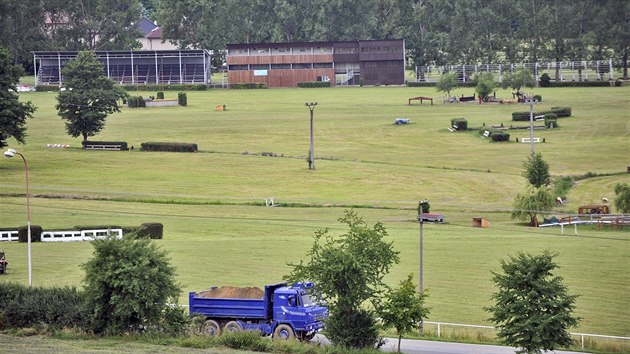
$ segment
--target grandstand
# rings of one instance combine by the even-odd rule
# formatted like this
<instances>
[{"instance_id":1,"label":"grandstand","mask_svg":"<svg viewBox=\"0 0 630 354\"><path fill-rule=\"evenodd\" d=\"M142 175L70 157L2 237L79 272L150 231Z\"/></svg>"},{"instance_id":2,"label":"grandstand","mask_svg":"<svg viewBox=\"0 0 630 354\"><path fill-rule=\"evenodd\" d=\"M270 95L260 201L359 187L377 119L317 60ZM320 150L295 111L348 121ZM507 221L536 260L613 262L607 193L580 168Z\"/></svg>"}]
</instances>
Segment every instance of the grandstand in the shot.
<instances>
[{"instance_id":1,"label":"grandstand","mask_svg":"<svg viewBox=\"0 0 630 354\"><path fill-rule=\"evenodd\" d=\"M95 51L96 57L103 65L105 75L119 84L132 84L136 85L149 84L208 84L211 76L210 64L212 55L206 50L155 50L153 51ZM36 85L63 85L63 79L62 70L66 63L77 57L78 51L34 51L34 56Z\"/></svg>"}]
</instances>

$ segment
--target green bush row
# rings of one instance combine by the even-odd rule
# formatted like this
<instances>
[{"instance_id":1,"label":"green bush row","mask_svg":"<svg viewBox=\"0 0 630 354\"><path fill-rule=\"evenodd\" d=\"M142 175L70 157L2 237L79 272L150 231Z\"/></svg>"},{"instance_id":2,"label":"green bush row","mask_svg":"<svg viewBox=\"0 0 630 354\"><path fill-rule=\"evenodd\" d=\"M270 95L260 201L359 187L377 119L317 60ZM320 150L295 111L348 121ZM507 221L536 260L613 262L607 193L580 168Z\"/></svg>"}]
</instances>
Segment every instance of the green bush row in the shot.
<instances>
[{"instance_id":1,"label":"green bush row","mask_svg":"<svg viewBox=\"0 0 630 354\"><path fill-rule=\"evenodd\" d=\"M127 99L127 106L131 108L135 108L146 107L146 103L143 97L141 96L129 96Z\"/></svg>"},{"instance_id":2,"label":"green bush row","mask_svg":"<svg viewBox=\"0 0 630 354\"><path fill-rule=\"evenodd\" d=\"M47 288L35 287L31 288L25 285L2 282L0 286L0 328L20 328L40 326L46 326L58 329L65 328L86 328L88 315L85 311L83 293L75 288L66 287L62 288Z\"/></svg>"},{"instance_id":3,"label":"green bush row","mask_svg":"<svg viewBox=\"0 0 630 354\"><path fill-rule=\"evenodd\" d=\"M265 83L234 83L229 85L230 90L231 89L266 89L267 87Z\"/></svg>"},{"instance_id":4,"label":"green bush row","mask_svg":"<svg viewBox=\"0 0 630 354\"><path fill-rule=\"evenodd\" d=\"M566 117L570 117L572 112L570 107L553 107L548 111L542 111L534 112L533 115L535 116L551 114L555 114L559 118ZM530 121L530 111L523 111L521 112L512 112L512 121Z\"/></svg>"},{"instance_id":5,"label":"green bush row","mask_svg":"<svg viewBox=\"0 0 630 354\"><path fill-rule=\"evenodd\" d=\"M547 86L540 86L543 87L599 87L611 87L611 82L607 80L602 81L566 81L560 82L550 81Z\"/></svg>"},{"instance_id":6,"label":"green bush row","mask_svg":"<svg viewBox=\"0 0 630 354\"><path fill-rule=\"evenodd\" d=\"M437 86L437 82L413 82L407 81L406 84L407 87L433 87ZM469 82L458 82L455 87L476 87L476 83L472 81L467 81Z\"/></svg>"},{"instance_id":7,"label":"green bush row","mask_svg":"<svg viewBox=\"0 0 630 354\"><path fill-rule=\"evenodd\" d=\"M144 151L155 151L178 152L197 152L198 148L197 144L191 143L162 142L146 142L141 144L141 149Z\"/></svg>"},{"instance_id":8,"label":"green bush row","mask_svg":"<svg viewBox=\"0 0 630 354\"><path fill-rule=\"evenodd\" d=\"M124 141L82 141L82 145L84 149L85 149L87 145L119 145L121 146L121 150L128 150L128 143Z\"/></svg>"},{"instance_id":9,"label":"green bush row","mask_svg":"<svg viewBox=\"0 0 630 354\"><path fill-rule=\"evenodd\" d=\"M180 91L184 90L195 91L204 91L208 89L208 86L204 84L148 84L146 85L121 85L122 88L127 91Z\"/></svg>"},{"instance_id":10,"label":"green bush row","mask_svg":"<svg viewBox=\"0 0 630 354\"><path fill-rule=\"evenodd\" d=\"M35 88L36 92L43 92L56 91L54 92L60 91L60 87L56 85L37 85Z\"/></svg>"},{"instance_id":11,"label":"green bush row","mask_svg":"<svg viewBox=\"0 0 630 354\"><path fill-rule=\"evenodd\" d=\"M451 119L451 126L455 128L459 131L464 131L468 129L467 122L468 121L464 118L455 118Z\"/></svg>"},{"instance_id":12,"label":"green bush row","mask_svg":"<svg viewBox=\"0 0 630 354\"><path fill-rule=\"evenodd\" d=\"M509 141L510 137L510 134L503 130L482 126L484 127L479 128L479 134L482 135L487 131L489 132L489 136L488 136L493 142L508 141Z\"/></svg>"},{"instance_id":13,"label":"green bush row","mask_svg":"<svg viewBox=\"0 0 630 354\"><path fill-rule=\"evenodd\" d=\"M314 88L331 87L331 82L315 81L317 82L299 82L297 85L297 87L304 88Z\"/></svg>"}]
</instances>

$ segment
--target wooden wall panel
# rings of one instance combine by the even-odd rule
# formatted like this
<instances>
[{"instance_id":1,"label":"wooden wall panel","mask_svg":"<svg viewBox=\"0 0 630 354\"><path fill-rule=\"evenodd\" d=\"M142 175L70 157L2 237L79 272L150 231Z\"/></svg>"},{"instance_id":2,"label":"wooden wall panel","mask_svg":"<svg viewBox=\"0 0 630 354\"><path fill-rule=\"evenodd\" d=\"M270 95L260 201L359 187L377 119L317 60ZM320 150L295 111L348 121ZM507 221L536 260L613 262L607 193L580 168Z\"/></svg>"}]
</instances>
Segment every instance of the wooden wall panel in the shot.
<instances>
[{"instance_id":1,"label":"wooden wall panel","mask_svg":"<svg viewBox=\"0 0 630 354\"><path fill-rule=\"evenodd\" d=\"M280 55L272 56L266 55L262 56L227 56L227 64L230 65L259 64L279 64L302 63L333 63L333 54L319 54L317 55Z\"/></svg>"},{"instance_id":2,"label":"wooden wall panel","mask_svg":"<svg viewBox=\"0 0 630 354\"><path fill-rule=\"evenodd\" d=\"M334 69L330 68L322 68L320 69L290 70L269 70L267 76L254 76L252 71L238 70L240 71L228 71L228 77L229 83L265 83L269 88L278 87L296 87L299 82L312 82L317 81L317 76L328 76L331 81L331 86L335 86L335 78Z\"/></svg>"}]
</instances>

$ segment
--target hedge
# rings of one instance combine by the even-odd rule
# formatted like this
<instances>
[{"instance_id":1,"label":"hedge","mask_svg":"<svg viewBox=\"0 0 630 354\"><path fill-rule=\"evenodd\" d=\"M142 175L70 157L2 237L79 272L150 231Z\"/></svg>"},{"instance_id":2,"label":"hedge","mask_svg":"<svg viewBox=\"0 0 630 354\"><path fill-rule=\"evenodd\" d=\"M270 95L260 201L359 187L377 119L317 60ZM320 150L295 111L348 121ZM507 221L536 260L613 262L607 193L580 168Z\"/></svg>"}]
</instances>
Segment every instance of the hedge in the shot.
<instances>
[{"instance_id":1,"label":"hedge","mask_svg":"<svg viewBox=\"0 0 630 354\"><path fill-rule=\"evenodd\" d=\"M178 92L178 104L181 106L187 106L187 96L185 92Z\"/></svg>"},{"instance_id":2,"label":"hedge","mask_svg":"<svg viewBox=\"0 0 630 354\"><path fill-rule=\"evenodd\" d=\"M611 85L610 81L607 80L603 81L566 81L560 82L550 81L548 85L543 87L578 87L610 87Z\"/></svg>"},{"instance_id":3,"label":"hedge","mask_svg":"<svg viewBox=\"0 0 630 354\"><path fill-rule=\"evenodd\" d=\"M267 87L265 83L233 83L235 84L230 84L229 87L231 89L266 89Z\"/></svg>"},{"instance_id":4,"label":"hedge","mask_svg":"<svg viewBox=\"0 0 630 354\"><path fill-rule=\"evenodd\" d=\"M433 87L437 86L437 82L413 82L407 81L406 84L407 87ZM475 84L472 80L467 82L459 82L454 86L457 87L476 87L476 82Z\"/></svg>"},{"instance_id":5,"label":"hedge","mask_svg":"<svg viewBox=\"0 0 630 354\"><path fill-rule=\"evenodd\" d=\"M157 99L164 99L165 95L164 97L164 92L162 91L158 91L156 97L157 95Z\"/></svg>"},{"instance_id":6,"label":"hedge","mask_svg":"<svg viewBox=\"0 0 630 354\"><path fill-rule=\"evenodd\" d=\"M565 117L570 117L572 112L571 111L571 107L551 107L550 111L544 111L534 112L533 115L535 116L551 114L555 114L558 118ZM530 111L523 111L521 112L512 112L512 121L530 121Z\"/></svg>"},{"instance_id":7,"label":"hedge","mask_svg":"<svg viewBox=\"0 0 630 354\"><path fill-rule=\"evenodd\" d=\"M41 242L41 235L43 231L42 227L38 225L32 225L30 226L31 232L31 242ZM28 226L20 226L18 229L18 241L23 243L28 242Z\"/></svg>"},{"instance_id":8,"label":"hedge","mask_svg":"<svg viewBox=\"0 0 630 354\"><path fill-rule=\"evenodd\" d=\"M451 120L451 126L456 128L457 131L463 131L467 130L467 120L464 118L454 118L452 119Z\"/></svg>"},{"instance_id":9,"label":"hedge","mask_svg":"<svg viewBox=\"0 0 630 354\"><path fill-rule=\"evenodd\" d=\"M487 131L489 132L489 136L488 136L493 142L508 141L509 141L510 135L510 134L503 130L482 126L484 127L479 128L479 134L482 135Z\"/></svg>"},{"instance_id":10,"label":"hedge","mask_svg":"<svg viewBox=\"0 0 630 354\"><path fill-rule=\"evenodd\" d=\"M60 91L60 87L56 85L37 85L35 88L36 92L46 92L53 91L57 92Z\"/></svg>"},{"instance_id":11,"label":"hedge","mask_svg":"<svg viewBox=\"0 0 630 354\"><path fill-rule=\"evenodd\" d=\"M86 145L119 145L121 146L121 150L128 150L128 143L125 141L82 141L82 145L85 150Z\"/></svg>"},{"instance_id":12,"label":"hedge","mask_svg":"<svg viewBox=\"0 0 630 354\"><path fill-rule=\"evenodd\" d=\"M163 142L146 142L141 144L141 150L146 151L155 151L178 152L197 152L198 148L197 144L189 143L164 142Z\"/></svg>"},{"instance_id":13,"label":"hedge","mask_svg":"<svg viewBox=\"0 0 630 354\"><path fill-rule=\"evenodd\" d=\"M136 234L138 238L163 239L163 224L159 223L144 223L137 229Z\"/></svg>"},{"instance_id":14,"label":"hedge","mask_svg":"<svg viewBox=\"0 0 630 354\"><path fill-rule=\"evenodd\" d=\"M127 99L127 106L131 108L133 108L146 107L146 103L143 97L141 96L129 96Z\"/></svg>"},{"instance_id":15,"label":"hedge","mask_svg":"<svg viewBox=\"0 0 630 354\"><path fill-rule=\"evenodd\" d=\"M24 328L40 326L44 325L59 329L66 328L76 328L83 329L87 328L88 315L85 310L84 303L84 294L75 288L67 287L62 288L54 287L50 288L36 287L31 288L25 285L2 282L0 286L0 328Z\"/></svg>"},{"instance_id":16,"label":"hedge","mask_svg":"<svg viewBox=\"0 0 630 354\"><path fill-rule=\"evenodd\" d=\"M297 85L297 87L304 88L314 88L331 87L331 83L329 82L318 81L316 82L299 82Z\"/></svg>"},{"instance_id":17,"label":"hedge","mask_svg":"<svg viewBox=\"0 0 630 354\"><path fill-rule=\"evenodd\" d=\"M162 84L149 84L145 85L121 85L122 88L127 91L180 91L184 90L195 91L204 91L208 89L208 86L204 84L168 84L170 85Z\"/></svg>"}]
</instances>

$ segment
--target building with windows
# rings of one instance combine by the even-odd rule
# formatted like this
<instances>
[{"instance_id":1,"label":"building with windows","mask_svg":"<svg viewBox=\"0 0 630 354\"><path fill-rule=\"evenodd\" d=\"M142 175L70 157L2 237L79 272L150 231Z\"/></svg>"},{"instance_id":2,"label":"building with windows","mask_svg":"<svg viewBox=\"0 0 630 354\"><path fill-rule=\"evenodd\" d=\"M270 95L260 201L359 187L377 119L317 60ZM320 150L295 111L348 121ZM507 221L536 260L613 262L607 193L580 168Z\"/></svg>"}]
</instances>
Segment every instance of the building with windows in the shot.
<instances>
[{"instance_id":1,"label":"building with windows","mask_svg":"<svg viewBox=\"0 0 630 354\"><path fill-rule=\"evenodd\" d=\"M358 41L312 42L239 44L228 44L227 49L228 80L230 84L241 83L263 83L270 87L294 87L303 82L329 81L331 86L344 85L404 85L405 53L405 40L359 40Z\"/></svg>"}]
</instances>

